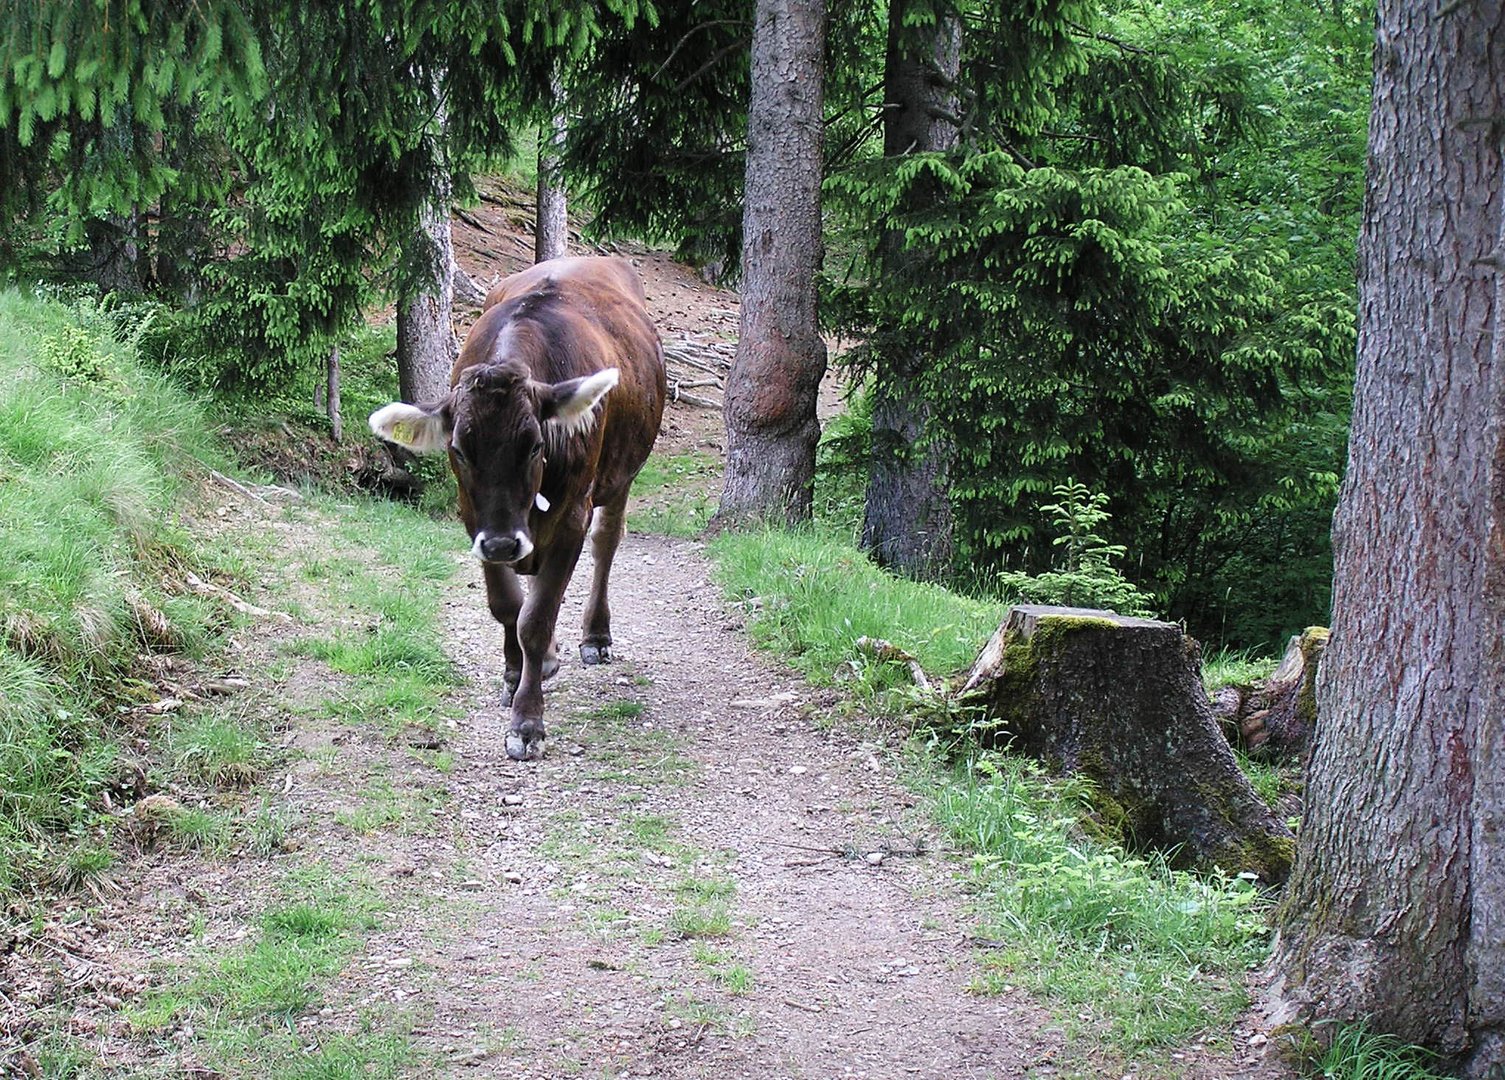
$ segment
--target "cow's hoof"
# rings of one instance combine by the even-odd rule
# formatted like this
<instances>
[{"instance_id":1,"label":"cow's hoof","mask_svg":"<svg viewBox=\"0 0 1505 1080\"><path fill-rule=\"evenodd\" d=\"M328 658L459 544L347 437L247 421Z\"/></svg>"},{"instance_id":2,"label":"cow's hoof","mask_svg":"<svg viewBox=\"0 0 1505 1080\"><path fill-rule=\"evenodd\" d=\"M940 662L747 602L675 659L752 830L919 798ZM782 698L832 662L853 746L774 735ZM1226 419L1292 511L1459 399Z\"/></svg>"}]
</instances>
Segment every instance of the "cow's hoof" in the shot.
<instances>
[{"instance_id":1,"label":"cow's hoof","mask_svg":"<svg viewBox=\"0 0 1505 1080\"><path fill-rule=\"evenodd\" d=\"M547 680L553 677L560 670L560 663L557 656L550 656L545 660L541 666L541 680Z\"/></svg>"},{"instance_id":2,"label":"cow's hoof","mask_svg":"<svg viewBox=\"0 0 1505 1080\"><path fill-rule=\"evenodd\" d=\"M505 742L506 751L510 759L519 761L538 760L544 756L545 748L545 740L542 734L526 737L516 732L508 732Z\"/></svg>"},{"instance_id":3,"label":"cow's hoof","mask_svg":"<svg viewBox=\"0 0 1505 1080\"><path fill-rule=\"evenodd\" d=\"M611 662L612 658L610 644L591 644L587 643L580 646L580 654L583 663L588 666Z\"/></svg>"}]
</instances>

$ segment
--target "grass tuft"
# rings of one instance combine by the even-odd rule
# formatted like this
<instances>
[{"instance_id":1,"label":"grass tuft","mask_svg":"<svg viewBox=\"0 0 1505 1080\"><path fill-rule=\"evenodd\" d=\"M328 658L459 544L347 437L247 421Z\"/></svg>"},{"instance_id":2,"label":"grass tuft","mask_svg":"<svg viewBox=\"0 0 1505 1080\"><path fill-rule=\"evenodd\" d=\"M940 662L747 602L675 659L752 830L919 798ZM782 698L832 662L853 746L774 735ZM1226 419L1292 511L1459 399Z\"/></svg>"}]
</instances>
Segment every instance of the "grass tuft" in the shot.
<instances>
[{"instance_id":1,"label":"grass tuft","mask_svg":"<svg viewBox=\"0 0 1505 1080\"><path fill-rule=\"evenodd\" d=\"M953 839L971 853L971 877L985 936L998 944L985 958L977 990L993 994L1017 985L1046 994L1103 1024L1112 1038L1130 1051L1179 1042L1227 1023L1247 1004L1241 973L1264 954L1266 902L1249 882L1238 878L1203 877L1172 870L1159 857L1139 858L1087 838L1079 827L1086 804L1083 789L1047 780L1031 762L1002 755L983 758L935 781L931 796L934 814Z\"/></svg>"},{"instance_id":2,"label":"grass tuft","mask_svg":"<svg viewBox=\"0 0 1505 1080\"><path fill-rule=\"evenodd\" d=\"M1313 1065L1312 1075L1328 1080L1446 1080L1447 1074L1435 1068L1438 1060L1436 1055L1423 1048L1407 1044L1395 1036L1371 1031L1364 1023L1339 1025L1336 1029L1330 1044Z\"/></svg>"}]
</instances>

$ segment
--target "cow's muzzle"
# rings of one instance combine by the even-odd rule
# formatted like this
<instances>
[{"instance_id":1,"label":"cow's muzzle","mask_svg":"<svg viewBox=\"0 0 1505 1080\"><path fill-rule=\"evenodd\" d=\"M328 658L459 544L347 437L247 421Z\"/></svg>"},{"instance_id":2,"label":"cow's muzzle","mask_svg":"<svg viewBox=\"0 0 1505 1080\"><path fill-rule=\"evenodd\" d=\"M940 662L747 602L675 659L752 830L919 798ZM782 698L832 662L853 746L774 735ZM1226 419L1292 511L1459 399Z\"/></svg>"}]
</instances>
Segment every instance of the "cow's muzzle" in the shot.
<instances>
[{"instance_id":1,"label":"cow's muzzle","mask_svg":"<svg viewBox=\"0 0 1505 1080\"><path fill-rule=\"evenodd\" d=\"M492 533L482 529L475 536L472 548L472 555L487 563L513 564L525 558L534 550L534 545L530 538L520 531L508 533Z\"/></svg>"}]
</instances>

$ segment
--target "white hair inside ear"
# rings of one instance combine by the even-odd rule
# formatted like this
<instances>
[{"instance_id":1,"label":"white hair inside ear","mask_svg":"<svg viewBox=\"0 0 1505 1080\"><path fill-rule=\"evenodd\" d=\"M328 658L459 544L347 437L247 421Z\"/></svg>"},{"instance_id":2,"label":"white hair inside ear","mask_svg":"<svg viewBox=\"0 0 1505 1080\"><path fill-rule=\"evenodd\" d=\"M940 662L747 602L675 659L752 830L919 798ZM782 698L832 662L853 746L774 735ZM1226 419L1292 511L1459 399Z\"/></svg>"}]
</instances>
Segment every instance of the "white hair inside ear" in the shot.
<instances>
[{"instance_id":1,"label":"white hair inside ear","mask_svg":"<svg viewBox=\"0 0 1505 1080\"><path fill-rule=\"evenodd\" d=\"M560 397L556 403L555 411L549 422L563 429L566 434L576 434L589 430L595 420L594 407L609 391L618 385L620 374L618 368L608 368L580 380L573 390Z\"/></svg>"},{"instance_id":2,"label":"white hair inside ear","mask_svg":"<svg viewBox=\"0 0 1505 1080\"><path fill-rule=\"evenodd\" d=\"M417 453L431 453L446 450L449 434L442 415L407 403L395 402L376 410L369 418L370 429L379 437Z\"/></svg>"}]
</instances>

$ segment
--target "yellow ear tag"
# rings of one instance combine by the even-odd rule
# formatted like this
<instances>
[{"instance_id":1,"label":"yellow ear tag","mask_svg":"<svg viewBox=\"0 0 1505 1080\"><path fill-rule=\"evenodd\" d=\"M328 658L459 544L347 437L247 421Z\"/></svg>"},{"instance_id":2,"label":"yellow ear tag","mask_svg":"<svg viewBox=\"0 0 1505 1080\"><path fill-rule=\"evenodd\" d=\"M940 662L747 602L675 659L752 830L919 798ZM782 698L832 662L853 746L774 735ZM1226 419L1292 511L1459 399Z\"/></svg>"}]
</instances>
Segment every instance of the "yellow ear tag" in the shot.
<instances>
[{"instance_id":1,"label":"yellow ear tag","mask_svg":"<svg viewBox=\"0 0 1505 1080\"><path fill-rule=\"evenodd\" d=\"M392 437L394 441L404 445L410 445L415 441L417 432L414 424L407 421L398 421L392 425Z\"/></svg>"}]
</instances>

